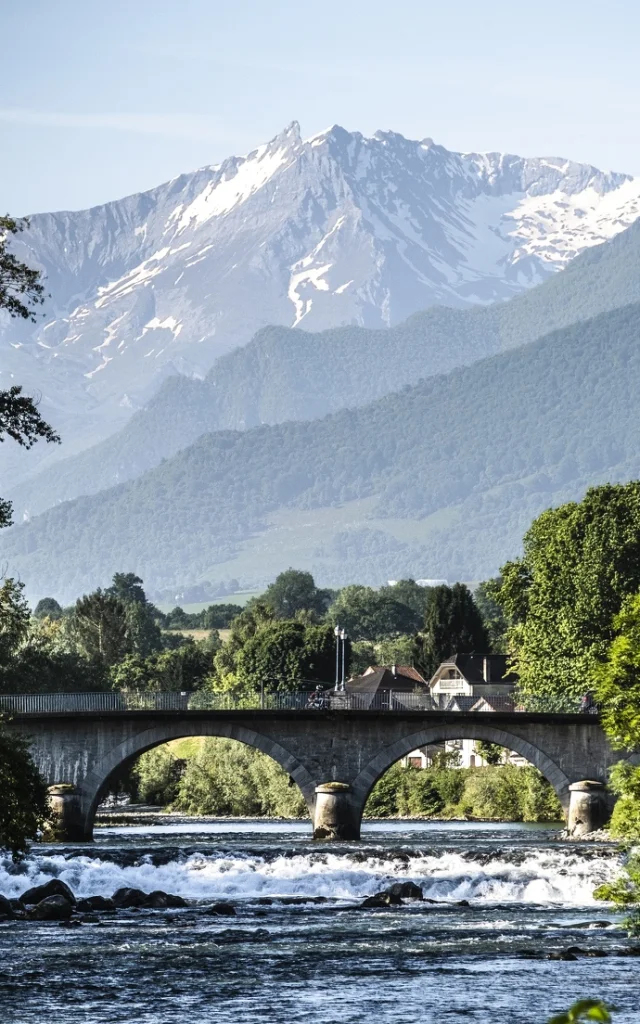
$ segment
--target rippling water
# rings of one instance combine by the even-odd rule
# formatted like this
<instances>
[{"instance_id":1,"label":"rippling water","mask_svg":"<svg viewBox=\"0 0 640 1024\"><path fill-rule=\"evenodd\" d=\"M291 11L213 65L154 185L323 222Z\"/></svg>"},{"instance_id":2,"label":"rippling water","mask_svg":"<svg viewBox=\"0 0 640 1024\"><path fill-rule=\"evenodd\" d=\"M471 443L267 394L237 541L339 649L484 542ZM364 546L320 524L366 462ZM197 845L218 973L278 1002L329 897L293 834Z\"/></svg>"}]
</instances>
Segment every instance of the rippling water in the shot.
<instances>
[{"instance_id":1,"label":"rippling water","mask_svg":"<svg viewBox=\"0 0 640 1024\"><path fill-rule=\"evenodd\" d=\"M640 959L628 956L630 945L612 910L592 900L592 889L616 872L617 856L612 847L555 843L552 833L538 826L443 823L388 823L367 825L361 843L332 846L309 842L307 823L192 823L101 829L93 846L42 847L20 866L0 859L0 892L10 897L54 876L65 880L78 896L110 895L121 885L172 892L188 898L189 908L169 911L125 911L76 928L17 921L0 925L0 1018L3 1024L90 1024L200 1024L253 1021L292 1024L312 1019L320 1024L399 1024L466 1021L488 1024L541 1024L576 998L590 994L617 1005L616 1024L640 1021ZM428 900L380 910L358 908L362 899L399 879L419 882ZM218 898L234 903L237 917L209 917L203 910ZM544 957L572 946L607 958L580 955L576 961L552 961Z\"/></svg>"}]
</instances>

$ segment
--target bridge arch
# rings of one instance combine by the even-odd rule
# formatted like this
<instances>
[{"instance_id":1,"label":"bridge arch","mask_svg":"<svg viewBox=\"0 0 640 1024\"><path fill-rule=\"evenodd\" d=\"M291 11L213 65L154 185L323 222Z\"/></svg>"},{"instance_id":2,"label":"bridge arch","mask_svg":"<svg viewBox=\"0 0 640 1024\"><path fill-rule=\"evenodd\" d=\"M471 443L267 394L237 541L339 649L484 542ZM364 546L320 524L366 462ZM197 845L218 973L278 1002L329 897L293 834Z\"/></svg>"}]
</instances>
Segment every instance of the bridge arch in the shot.
<instances>
[{"instance_id":1,"label":"bridge arch","mask_svg":"<svg viewBox=\"0 0 640 1024\"><path fill-rule=\"evenodd\" d=\"M269 756L280 765L295 782L303 795L312 819L315 803L315 790L316 784L307 770L287 749L267 736L234 722L182 721L174 725L169 722L163 722L134 734L105 752L98 762L94 764L81 785L82 829L87 838L91 837L97 807L113 776L126 765L130 764L140 755L172 740L194 737L214 737L238 741Z\"/></svg>"},{"instance_id":2,"label":"bridge arch","mask_svg":"<svg viewBox=\"0 0 640 1024\"><path fill-rule=\"evenodd\" d=\"M351 800L355 810L361 815L373 787L380 777L395 763L417 748L450 740L463 739L481 740L497 744L518 753L537 768L552 786L558 797L566 814L569 808L571 780L551 757L542 750L517 734L492 725L479 715L477 721L462 720L453 724L448 723L436 724L411 733L385 747L364 766L352 783Z\"/></svg>"}]
</instances>

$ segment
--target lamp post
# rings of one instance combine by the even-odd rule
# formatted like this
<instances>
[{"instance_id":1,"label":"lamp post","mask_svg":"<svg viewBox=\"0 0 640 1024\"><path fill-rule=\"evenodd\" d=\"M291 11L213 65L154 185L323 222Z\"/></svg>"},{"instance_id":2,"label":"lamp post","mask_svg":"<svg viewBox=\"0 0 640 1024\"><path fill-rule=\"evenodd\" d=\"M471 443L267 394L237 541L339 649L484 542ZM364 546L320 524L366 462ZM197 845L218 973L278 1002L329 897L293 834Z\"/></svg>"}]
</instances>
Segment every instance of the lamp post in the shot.
<instances>
[{"instance_id":1,"label":"lamp post","mask_svg":"<svg viewBox=\"0 0 640 1024\"><path fill-rule=\"evenodd\" d=\"M340 638L342 642L342 662L341 685L341 691L345 692L345 663L346 641L348 637L346 632L343 627L340 632Z\"/></svg>"},{"instance_id":2,"label":"lamp post","mask_svg":"<svg viewBox=\"0 0 640 1024\"><path fill-rule=\"evenodd\" d=\"M334 629L334 634L336 638L336 659L335 682L334 689L336 693L340 688L340 643L341 627L337 624Z\"/></svg>"}]
</instances>

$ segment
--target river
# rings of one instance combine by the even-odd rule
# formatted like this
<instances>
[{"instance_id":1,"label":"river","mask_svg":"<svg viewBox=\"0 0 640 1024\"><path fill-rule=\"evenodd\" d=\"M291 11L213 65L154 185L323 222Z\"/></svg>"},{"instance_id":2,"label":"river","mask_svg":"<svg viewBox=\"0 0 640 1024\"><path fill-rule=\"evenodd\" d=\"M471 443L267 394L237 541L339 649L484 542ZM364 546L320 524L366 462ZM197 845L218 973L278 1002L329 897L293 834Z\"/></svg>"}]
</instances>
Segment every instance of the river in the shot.
<instances>
[{"instance_id":1,"label":"river","mask_svg":"<svg viewBox=\"0 0 640 1024\"><path fill-rule=\"evenodd\" d=\"M614 1024L636 1024L640 1018L640 960L625 954L631 945L612 910L592 900L593 887L616 873L617 853L607 845L559 843L545 826L419 822L367 823L360 843L329 846L310 842L308 823L187 821L99 829L93 846L39 846L19 866L0 859L0 893L12 897L55 876L66 881L78 896L109 895L123 885L182 894L190 903L184 910L126 910L74 928L16 920L0 926L0 1020L5 1024L228 1024L318 1022L322 1024L450 1024L460 1021L488 1024L540 1024L579 997L595 996L618 1006ZM358 909L361 899L398 880L416 880L431 901L381 909ZM212 917L203 911L216 899L234 903L237 917ZM546 958L571 946L599 955L561 961Z\"/></svg>"}]
</instances>

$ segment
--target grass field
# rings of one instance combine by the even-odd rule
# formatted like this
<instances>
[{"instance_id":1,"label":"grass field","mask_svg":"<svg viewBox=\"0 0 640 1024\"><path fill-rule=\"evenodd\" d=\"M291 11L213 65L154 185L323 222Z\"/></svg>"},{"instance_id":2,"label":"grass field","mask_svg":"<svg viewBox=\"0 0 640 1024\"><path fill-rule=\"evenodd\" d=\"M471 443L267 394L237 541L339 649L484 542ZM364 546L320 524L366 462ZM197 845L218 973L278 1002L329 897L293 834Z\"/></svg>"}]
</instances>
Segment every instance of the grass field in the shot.
<instances>
[{"instance_id":1,"label":"grass field","mask_svg":"<svg viewBox=\"0 0 640 1024\"><path fill-rule=\"evenodd\" d=\"M212 605L225 604L234 604L244 607L248 601L254 597L258 596L261 591L244 591L203 602L187 603L178 605L187 613L190 614L198 613ZM164 602L155 604L163 613L167 613L177 606L176 603L168 603Z\"/></svg>"},{"instance_id":2,"label":"grass field","mask_svg":"<svg viewBox=\"0 0 640 1024\"><path fill-rule=\"evenodd\" d=\"M207 638L210 631L206 629L173 629L171 630L166 630L165 633L174 633L192 637L196 642ZM230 629L219 629L218 632L224 643L229 638L231 631Z\"/></svg>"}]
</instances>

